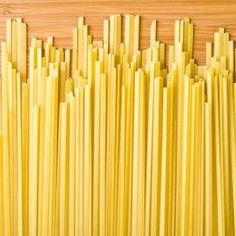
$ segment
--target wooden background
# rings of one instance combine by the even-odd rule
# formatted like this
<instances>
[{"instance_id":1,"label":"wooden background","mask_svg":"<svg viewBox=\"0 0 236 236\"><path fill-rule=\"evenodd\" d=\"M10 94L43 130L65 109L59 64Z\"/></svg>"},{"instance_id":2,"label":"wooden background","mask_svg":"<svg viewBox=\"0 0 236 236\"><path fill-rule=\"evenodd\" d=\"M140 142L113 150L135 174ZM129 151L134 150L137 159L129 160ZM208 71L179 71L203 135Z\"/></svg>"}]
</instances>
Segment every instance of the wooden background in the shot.
<instances>
[{"instance_id":1,"label":"wooden background","mask_svg":"<svg viewBox=\"0 0 236 236\"><path fill-rule=\"evenodd\" d=\"M100 1L90 1L60 0L56 1L36 0L0 0L0 41L5 40L5 20L9 17L23 17L29 28L29 38L33 37L38 37L44 39L48 36L55 36L55 41L57 46L71 48L72 46L72 29L76 24L78 16L86 16L86 24L90 25L90 33L97 39L102 37L103 20L111 14L124 14L129 13L141 15L141 48L146 47L149 42L149 28L152 20L158 20L158 28L157 32L159 40L168 44L173 44L174 20L186 17L190 17L195 26L194 50L194 55L198 63L202 64L205 63L205 42L213 40L213 32L218 30L219 27L225 27L230 34L232 39L236 40L236 1L227 1L223 2L215 1L198 1L193 0L187 1L167 1L161 0L157 1L151 0L138 0L114 1L110 0Z\"/></svg>"}]
</instances>

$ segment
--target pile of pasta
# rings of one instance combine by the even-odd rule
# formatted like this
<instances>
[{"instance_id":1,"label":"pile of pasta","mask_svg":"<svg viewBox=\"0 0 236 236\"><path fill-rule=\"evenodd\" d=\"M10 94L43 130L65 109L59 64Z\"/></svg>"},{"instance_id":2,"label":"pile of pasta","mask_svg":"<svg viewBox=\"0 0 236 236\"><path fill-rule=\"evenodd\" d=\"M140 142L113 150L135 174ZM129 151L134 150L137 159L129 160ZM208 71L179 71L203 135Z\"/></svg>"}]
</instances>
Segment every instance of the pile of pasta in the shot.
<instances>
[{"instance_id":1,"label":"pile of pasta","mask_svg":"<svg viewBox=\"0 0 236 236\"><path fill-rule=\"evenodd\" d=\"M83 17L79 17L77 25L73 30L73 49L56 48L52 36L46 42L32 37L30 47L27 46L27 27L21 18L6 20L6 41L1 43L0 118L0 235L68 235L101 236L130 235L134 236L151 235L236 235L236 92L235 69L236 56L233 42L222 27L214 35L214 42L206 42L206 65L198 65L193 58L193 23L187 18L175 22L174 44L167 46L157 40L157 22L152 21L150 31L150 46L144 50L139 48L140 17L136 15L111 15L109 19L104 20L103 40L93 40Z\"/></svg>"}]
</instances>

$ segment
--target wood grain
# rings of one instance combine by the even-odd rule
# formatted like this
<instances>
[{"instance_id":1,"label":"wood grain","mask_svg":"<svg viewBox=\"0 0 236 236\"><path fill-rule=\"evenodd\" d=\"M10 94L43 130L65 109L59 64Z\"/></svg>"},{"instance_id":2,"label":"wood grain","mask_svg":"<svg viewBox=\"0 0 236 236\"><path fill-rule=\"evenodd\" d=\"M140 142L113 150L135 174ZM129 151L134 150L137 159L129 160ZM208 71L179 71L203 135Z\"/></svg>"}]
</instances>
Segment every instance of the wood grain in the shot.
<instances>
[{"instance_id":1,"label":"wood grain","mask_svg":"<svg viewBox=\"0 0 236 236\"><path fill-rule=\"evenodd\" d=\"M186 17L190 17L195 26L194 51L194 56L200 64L205 63L205 42L213 40L213 32L218 30L219 27L225 27L230 34L232 39L236 39L236 25L234 22L236 18L236 2L230 1L225 2L217 1L196 2L192 0L188 1L167 1L161 0L157 2L150 0L146 1L142 0L110 1L112 0L98 1L90 1L63 0L53 1L39 0L33 1L5 0L0 2L0 41L5 40L5 20L9 17L23 17L29 28L29 38L33 37L38 37L44 39L48 36L55 36L56 46L61 47L72 48L72 29L76 24L78 16L86 16L86 22L90 27L90 33L97 39L101 38L102 34L103 20L109 17L110 14L125 14L129 13L141 15L140 45L142 49L149 44L149 28L152 20L158 20L158 39L168 44L173 44L174 24L174 20Z\"/></svg>"}]
</instances>

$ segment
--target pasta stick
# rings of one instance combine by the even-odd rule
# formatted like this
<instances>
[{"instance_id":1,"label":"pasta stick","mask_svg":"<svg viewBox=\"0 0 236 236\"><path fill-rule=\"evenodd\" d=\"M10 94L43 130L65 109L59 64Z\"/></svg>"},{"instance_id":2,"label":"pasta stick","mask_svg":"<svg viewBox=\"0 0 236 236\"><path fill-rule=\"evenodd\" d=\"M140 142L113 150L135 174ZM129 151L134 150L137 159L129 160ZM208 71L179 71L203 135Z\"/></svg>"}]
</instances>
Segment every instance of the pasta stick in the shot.
<instances>
[{"instance_id":1,"label":"pasta stick","mask_svg":"<svg viewBox=\"0 0 236 236\"><path fill-rule=\"evenodd\" d=\"M157 25L156 21L153 21L151 25L151 31L150 42L150 46L152 49L155 45L156 39L156 23Z\"/></svg>"},{"instance_id":2,"label":"pasta stick","mask_svg":"<svg viewBox=\"0 0 236 236\"><path fill-rule=\"evenodd\" d=\"M84 226L83 216L84 212L84 198L83 194L84 184L84 88L80 87L78 91L77 98L76 96L77 100L76 109L78 109L77 114L78 117L79 115L79 120L77 124L78 128L79 129L76 129L78 133L78 140L79 144L78 149L78 156L76 156L76 171L76 182L75 189L76 193L75 198L75 234L83 234Z\"/></svg>"},{"instance_id":3,"label":"pasta stick","mask_svg":"<svg viewBox=\"0 0 236 236\"><path fill-rule=\"evenodd\" d=\"M151 175L152 161L152 157L153 137L153 118L154 114L153 108L154 104L153 100L154 96L154 78L152 77L150 78L149 95L149 104L148 127L148 131L147 150L146 171L146 193L145 212L145 234L146 236L149 235L150 229L150 215L151 207L150 203L151 199L150 195L151 193Z\"/></svg>"},{"instance_id":4,"label":"pasta stick","mask_svg":"<svg viewBox=\"0 0 236 236\"><path fill-rule=\"evenodd\" d=\"M38 138L39 126L39 107L34 105L33 112L33 149L31 149L30 157L29 162L30 175L31 177L29 180L29 233L32 235L37 235L37 210L38 196L37 192L38 188L38 142L39 136Z\"/></svg>"},{"instance_id":5,"label":"pasta stick","mask_svg":"<svg viewBox=\"0 0 236 236\"><path fill-rule=\"evenodd\" d=\"M94 146L93 172L93 235L97 235L99 231L99 201L99 190L100 174L99 170L100 160L100 149L99 151L100 145L99 138L100 128L99 124L100 124L100 85L101 62L96 62L95 83L95 93L94 102L95 100L94 109L94 116L96 117L94 120L94 138L93 142Z\"/></svg>"},{"instance_id":6,"label":"pasta stick","mask_svg":"<svg viewBox=\"0 0 236 236\"><path fill-rule=\"evenodd\" d=\"M70 235L74 235L75 231L75 205L74 207L75 199L74 200L75 193L75 146L75 125L76 127L75 120L75 115L76 117L75 110L75 98L72 93L71 95L70 93L70 127L69 125L70 131L70 137L69 164L69 220L68 218L69 226L69 233Z\"/></svg>"},{"instance_id":7,"label":"pasta stick","mask_svg":"<svg viewBox=\"0 0 236 236\"><path fill-rule=\"evenodd\" d=\"M211 125L211 112L210 107L208 103L205 103L205 200L206 198L205 207L205 235L212 235L212 225L213 221L212 220L212 210L213 212L212 205L213 207L212 200L213 202L212 195L212 184L213 186L212 177L212 139L211 134L212 136Z\"/></svg>"},{"instance_id":8,"label":"pasta stick","mask_svg":"<svg viewBox=\"0 0 236 236\"><path fill-rule=\"evenodd\" d=\"M101 74L101 79L100 83L101 88L100 97L100 125L99 123L100 129L100 149L99 147L100 153L100 164L99 169L100 173L99 192L99 209L100 207L99 216L99 235L105 235L106 223L106 203L107 205L105 192L106 190L106 173L107 175L106 168L106 115L107 117L106 110L107 105L106 102L107 91L106 82L106 78L105 74Z\"/></svg>"},{"instance_id":9,"label":"pasta stick","mask_svg":"<svg viewBox=\"0 0 236 236\"><path fill-rule=\"evenodd\" d=\"M146 161L145 162L146 149L146 139L145 141L146 133L146 116L145 105L146 107L145 100L145 79L143 71L139 70L140 76L140 93L139 110L140 114L139 127L139 147L138 168L138 174L139 172L138 179L138 228L137 226L138 231L138 235L142 235L144 234L145 214L145 167Z\"/></svg>"},{"instance_id":10,"label":"pasta stick","mask_svg":"<svg viewBox=\"0 0 236 236\"><path fill-rule=\"evenodd\" d=\"M138 182L138 173L139 155L140 157L139 150L139 137L140 133L139 126L139 122L140 116L139 118L140 96L140 72L136 72L135 74L134 95L134 118L135 116L134 123L134 134L133 155L133 171L132 186L133 184L132 191L132 225L131 234L132 236L137 235L138 235L138 214L142 214L138 211Z\"/></svg>"},{"instance_id":11,"label":"pasta stick","mask_svg":"<svg viewBox=\"0 0 236 236\"><path fill-rule=\"evenodd\" d=\"M85 118L84 123L85 130L84 137L84 192L84 234L88 236L92 234L92 181L92 173L91 152L91 118L90 101L91 103L90 96L90 89L89 85L85 85L84 102L84 114Z\"/></svg>"},{"instance_id":12,"label":"pasta stick","mask_svg":"<svg viewBox=\"0 0 236 236\"><path fill-rule=\"evenodd\" d=\"M22 136L21 125L21 80L20 75L18 72L16 75L16 112L17 122L16 126L17 138L17 154L18 158L17 165L17 175L18 173L17 180L17 185L18 201L17 206L18 204L18 218L17 216L18 222L18 233L19 235L23 235L23 211L22 207L23 203L22 190L22 184L23 180L22 175L22 140L21 134Z\"/></svg>"},{"instance_id":13,"label":"pasta stick","mask_svg":"<svg viewBox=\"0 0 236 236\"><path fill-rule=\"evenodd\" d=\"M161 173L160 169L161 161L160 163L161 157L161 146L160 144L162 136L159 134L161 134L162 120L162 107L163 101L162 103L163 95L163 80L160 76L154 80L154 120L156 120L156 122L154 122L153 131L153 140L154 146L153 144L152 165L152 172L151 201L151 205L150 228L150 232L151 234L155 234L160 231L159 230L159 224L160 220L158 212L158 210L160 206L160 197L158 193L160 190L160 173Z\"/></svg>"},{"instance_id":14,"label":"pasta stick","mask_svg":"<svg viewBox=\"0 0 236 236\"><path fill-rule=\"evenodd\" d=\"M163 88L163 120L162 139L162 149L161 168L161 172L160 191L160 221L159 234L161 235L165 235L166 229L166 221L167 217L166 212L166 201L167 189L166 178L167 166L166 166L168 162L167 161L168 156L167 151L168 136L167 113L167 88Z\"/></svg>"},{"instance_id":15,"label":"pasta stick","mask_svg":"<svg viewBox=\"0 0 236 236\"><path fill-rule=\"evenodd\" d=\"M22 110L22 119L21 123L22 129L22 134L24 134L24 138L22 140L22 169L28 169L29 167L28 159L29 157L29 84L24 82L21 89L22 93L22 102L21 106ZM24 234L28 234L28 203L25 199L29 198L28 197L28 193L29 175L27 171L23 171L22 173L22 177L23 185L22 183L23 199L24 199L23 204L23 210L24 208L23 217L23 221L24 229L23 227Z\"/></svg>"},{"instance_id":16,"label":"pasta stick","mask_svg":"<svg viewBox=\"0 0 236 236\"><path fill-rule=\"evenodd\" d=\"M118 203L117 230L117 234L120 235L124 234L124 193L125 187L124 189L125 177L125 138L124 140L123 136L125 133L125 117L126 109L125 105L126 99L126 88L122 86L122 90L121 99L122 99L121 106L121 123L120 130L121 128L120 143L119 161L118 186Z\"/></svg>"}]
</instances>

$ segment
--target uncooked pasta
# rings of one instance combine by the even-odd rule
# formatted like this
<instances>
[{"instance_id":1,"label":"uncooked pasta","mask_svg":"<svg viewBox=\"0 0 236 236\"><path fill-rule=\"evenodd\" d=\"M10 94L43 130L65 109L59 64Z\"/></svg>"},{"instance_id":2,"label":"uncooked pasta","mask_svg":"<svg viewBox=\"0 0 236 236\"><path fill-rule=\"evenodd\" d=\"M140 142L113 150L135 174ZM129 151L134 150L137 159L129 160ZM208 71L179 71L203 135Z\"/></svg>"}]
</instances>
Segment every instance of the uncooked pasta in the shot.
<instances>
[{"instance_id":1,"label":"uncooked pasta","mask_svg":"<svg viewBox=\"0 0 236 236\"><path fill-rule=\"evenodd\" d=\"M235 77L236 57L234 43L223 27L215 33L213 42L206 42L206 56L205 65L198 65L194 59L193 42L194 26L190 19L176 20L173 45L166 45L157 39L157 21L153 21L150 26L150 45L146 48L140 48L140 17L136 15L112 15L104 21L103 39L94 40L83 17L79 17L77 24L73 31L72 49L56 48L53 37L49 37L46 41L36 38L27 43L28 36L26 23L20 18L6 20L6 39L1 45L0 112L0 235L8 236L13 235L49 236L53 235L100 236L133 236L164 235L189 236L236 235L236 81Z\"/></svg>"}]
</instances>

